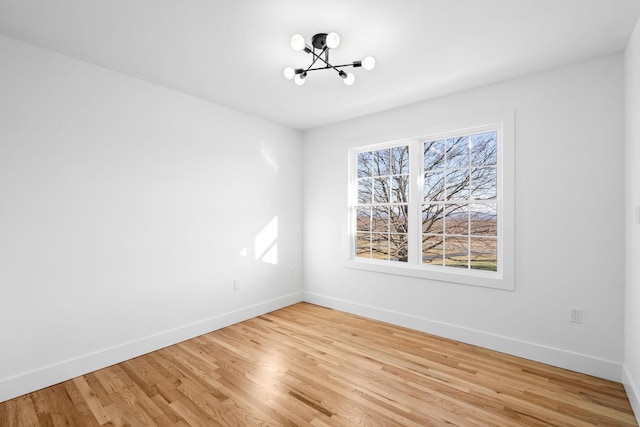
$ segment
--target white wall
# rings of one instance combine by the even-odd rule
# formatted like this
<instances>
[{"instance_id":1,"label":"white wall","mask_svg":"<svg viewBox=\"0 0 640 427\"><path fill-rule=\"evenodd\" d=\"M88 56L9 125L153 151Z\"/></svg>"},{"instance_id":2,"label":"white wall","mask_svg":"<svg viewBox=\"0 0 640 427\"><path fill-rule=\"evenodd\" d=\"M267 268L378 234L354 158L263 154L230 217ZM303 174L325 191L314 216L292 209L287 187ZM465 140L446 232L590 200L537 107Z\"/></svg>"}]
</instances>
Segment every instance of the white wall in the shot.
<instances>
[{"instance_id":1,"label":"white wall","mask_svg":"<svg viewBox=\"0 0 640 427\"><path fill-rule=\"evenodd\" d=\"M635 210L640 204L640 27L639 20L625 53L625 77L626 113L626 178L625 231L626 253L625 336L625 372L624 381L627 392L640 424L640 225L637 221Z\"/></svg>"},{"instance_id":2,"label":"white wall","mask_svg":"<svg viewBox=\"0 0 640 427\"><path fill-rule=\"evenodd\" d=\"M624 242L623 209L624 192L623 55L615 55L482 88L312 130L304 135L304 189L303 196L305 300L403 325L611 379L621 380L623 355ZM345 268L347 217L347 148L384 134L390 136L427 125L509 110L515 111L516 167L516 288L513 292L387 275ZM569 323L569 306L584 308L584 323Z\"/></svg>"},{"instance_id":3,"label":"white wall","mask_svg":"<svg viewBox=\"0 0 640 427\"><path fill-rule=\"evenodd\" d=\"M0 37L0 401L301 300L301 135L297 132L4 37ZM240 279L241 291L233 292L234 278Z\"/></svg>"}]
</instances>

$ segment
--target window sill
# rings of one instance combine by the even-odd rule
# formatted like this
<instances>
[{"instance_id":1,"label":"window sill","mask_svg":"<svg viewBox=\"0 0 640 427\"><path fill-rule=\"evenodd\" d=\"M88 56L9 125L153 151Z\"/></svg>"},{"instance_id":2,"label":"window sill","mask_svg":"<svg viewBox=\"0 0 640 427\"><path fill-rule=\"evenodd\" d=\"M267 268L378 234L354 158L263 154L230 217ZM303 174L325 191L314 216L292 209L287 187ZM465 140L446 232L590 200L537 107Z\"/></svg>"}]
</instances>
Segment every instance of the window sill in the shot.
<instances>
[{"instance_id":1,"label":"window sill","mask_svg":"<svg viewBox=\"0 0 640 427\"><path fill-rule=\"evenodd\" d=\"M506 275L503 273L461 269L457 271L450 267L443 267L416 265L400 262L386 261L382 262L366 259L350 259L345 264L346 268L369 271L379 273L411 277L415 278L455 283L459 284L484 287L496 289L514 291L514 286L513 275Z\"/></svg>"}]
</instances>

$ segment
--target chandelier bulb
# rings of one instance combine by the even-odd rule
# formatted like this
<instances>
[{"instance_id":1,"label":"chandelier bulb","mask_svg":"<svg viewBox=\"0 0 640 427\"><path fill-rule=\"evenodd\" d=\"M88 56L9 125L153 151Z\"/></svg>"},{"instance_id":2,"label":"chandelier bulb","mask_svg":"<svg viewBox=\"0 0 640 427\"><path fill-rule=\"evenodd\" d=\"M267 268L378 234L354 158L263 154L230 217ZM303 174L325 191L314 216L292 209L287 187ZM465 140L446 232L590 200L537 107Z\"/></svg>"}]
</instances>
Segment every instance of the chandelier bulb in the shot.
<instances>
[{"instance_id":1,"label":"chandelier bulb","mask_svg":"<svg viewBox=\"0 0 640 427\"><path fill-rule=\"evenodd\" d=\"M346 77L344 77L344 81L345 85L350 86L355 82L355 75L352 73L346 73Z\"/></svg>"},{"instance_id":2,"label":"chandelier bulb","mask_svg":"<svg viewBox=\"0 0 640 427\"><path fill-rule=\"evenodd\" d=\"M371 56L366 56L362 61L362 66L364 69L369 71L374 69L376 64L375 58Z\"/></svg>"},{"instance_id":3,"label":"chandelier bulb","mask_svg":"<svg viewBox=\"0 0 640 427\"><path fill-rule=\"evenodd\" d=\"M336 32L332 32L328 34L327 34L325 43L328 48L332 49L338 47L340 43L340 37Z\"/></svg>"},{"instance_id":4,"label":"chandelier bulb","mask_svg":"<svg viewBox=\"0 0 640 427\"><path fill-rule=\"evenodd\" d=\"M285 69L284 67L283 73L284 77L289 80L293 79L295 76L295 70L291 67L286 67Z\"/></svg>"},{"instance_id":5,"label":"chandelier bulb","mask_svg":"<svg viewBox=\"0 0 640 427\"><path fill-rule=\"evenodd\" d=\"M305 41L302 35L298 34L294 34L291 38L290 40L290 44L293 49L297 51L303 50L306 46Z\"/></svg>"},{"instance_id":6,"label":"chandelier bulb","mask_svg":"<svg viewBox=\"0 0 640 427\"><path fill-rule=\"evenodd\" d=\"M305 76L306 78L306 73L301 73L303 74L299 74L295 75L294 80L294 82L299 86L303 86L306 81Z\"/></svg>"}]
</instances>

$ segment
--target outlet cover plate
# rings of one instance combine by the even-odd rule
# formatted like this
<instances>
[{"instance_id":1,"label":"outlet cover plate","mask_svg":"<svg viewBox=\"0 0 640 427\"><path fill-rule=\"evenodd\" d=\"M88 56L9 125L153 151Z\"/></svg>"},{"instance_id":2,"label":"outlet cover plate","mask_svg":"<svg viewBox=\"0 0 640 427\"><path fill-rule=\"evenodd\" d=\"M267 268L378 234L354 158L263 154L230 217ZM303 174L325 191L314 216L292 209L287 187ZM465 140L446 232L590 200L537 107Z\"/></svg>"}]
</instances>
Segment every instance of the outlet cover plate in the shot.
<instances>
[{"instance_id":1,"label":"outlet cover plate","mask_svg":"<svg viewBox=\"0 0 640 427\"><path fill-rule=\"evenodd\" d=\"M583 319L583 310L582 308L574 307L570 307L570 317L569 321L573 323L582 323Z\"/></svg>"}]
</instances>

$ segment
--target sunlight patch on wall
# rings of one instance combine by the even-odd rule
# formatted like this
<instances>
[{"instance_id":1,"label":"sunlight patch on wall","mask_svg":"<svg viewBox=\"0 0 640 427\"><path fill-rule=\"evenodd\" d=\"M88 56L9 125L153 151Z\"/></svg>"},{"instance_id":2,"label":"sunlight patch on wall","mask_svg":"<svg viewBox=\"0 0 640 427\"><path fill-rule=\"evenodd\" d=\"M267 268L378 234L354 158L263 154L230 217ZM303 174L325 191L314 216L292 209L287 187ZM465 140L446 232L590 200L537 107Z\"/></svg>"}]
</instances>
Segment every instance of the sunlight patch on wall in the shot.
<instances>
[{"instance_id":1,"label":"sunlight patch on wall","mask_svg":"<svg viewBox=\"0 0 640 427\"><path fill-rule=\"evenodd\" d=\"M261 261L275 265L278 263L278 250L277 246L278 230L278 217L276 216L268 223L256 237L254 242L255 248L255 259Z\"/></svg>"}]
</instances>

